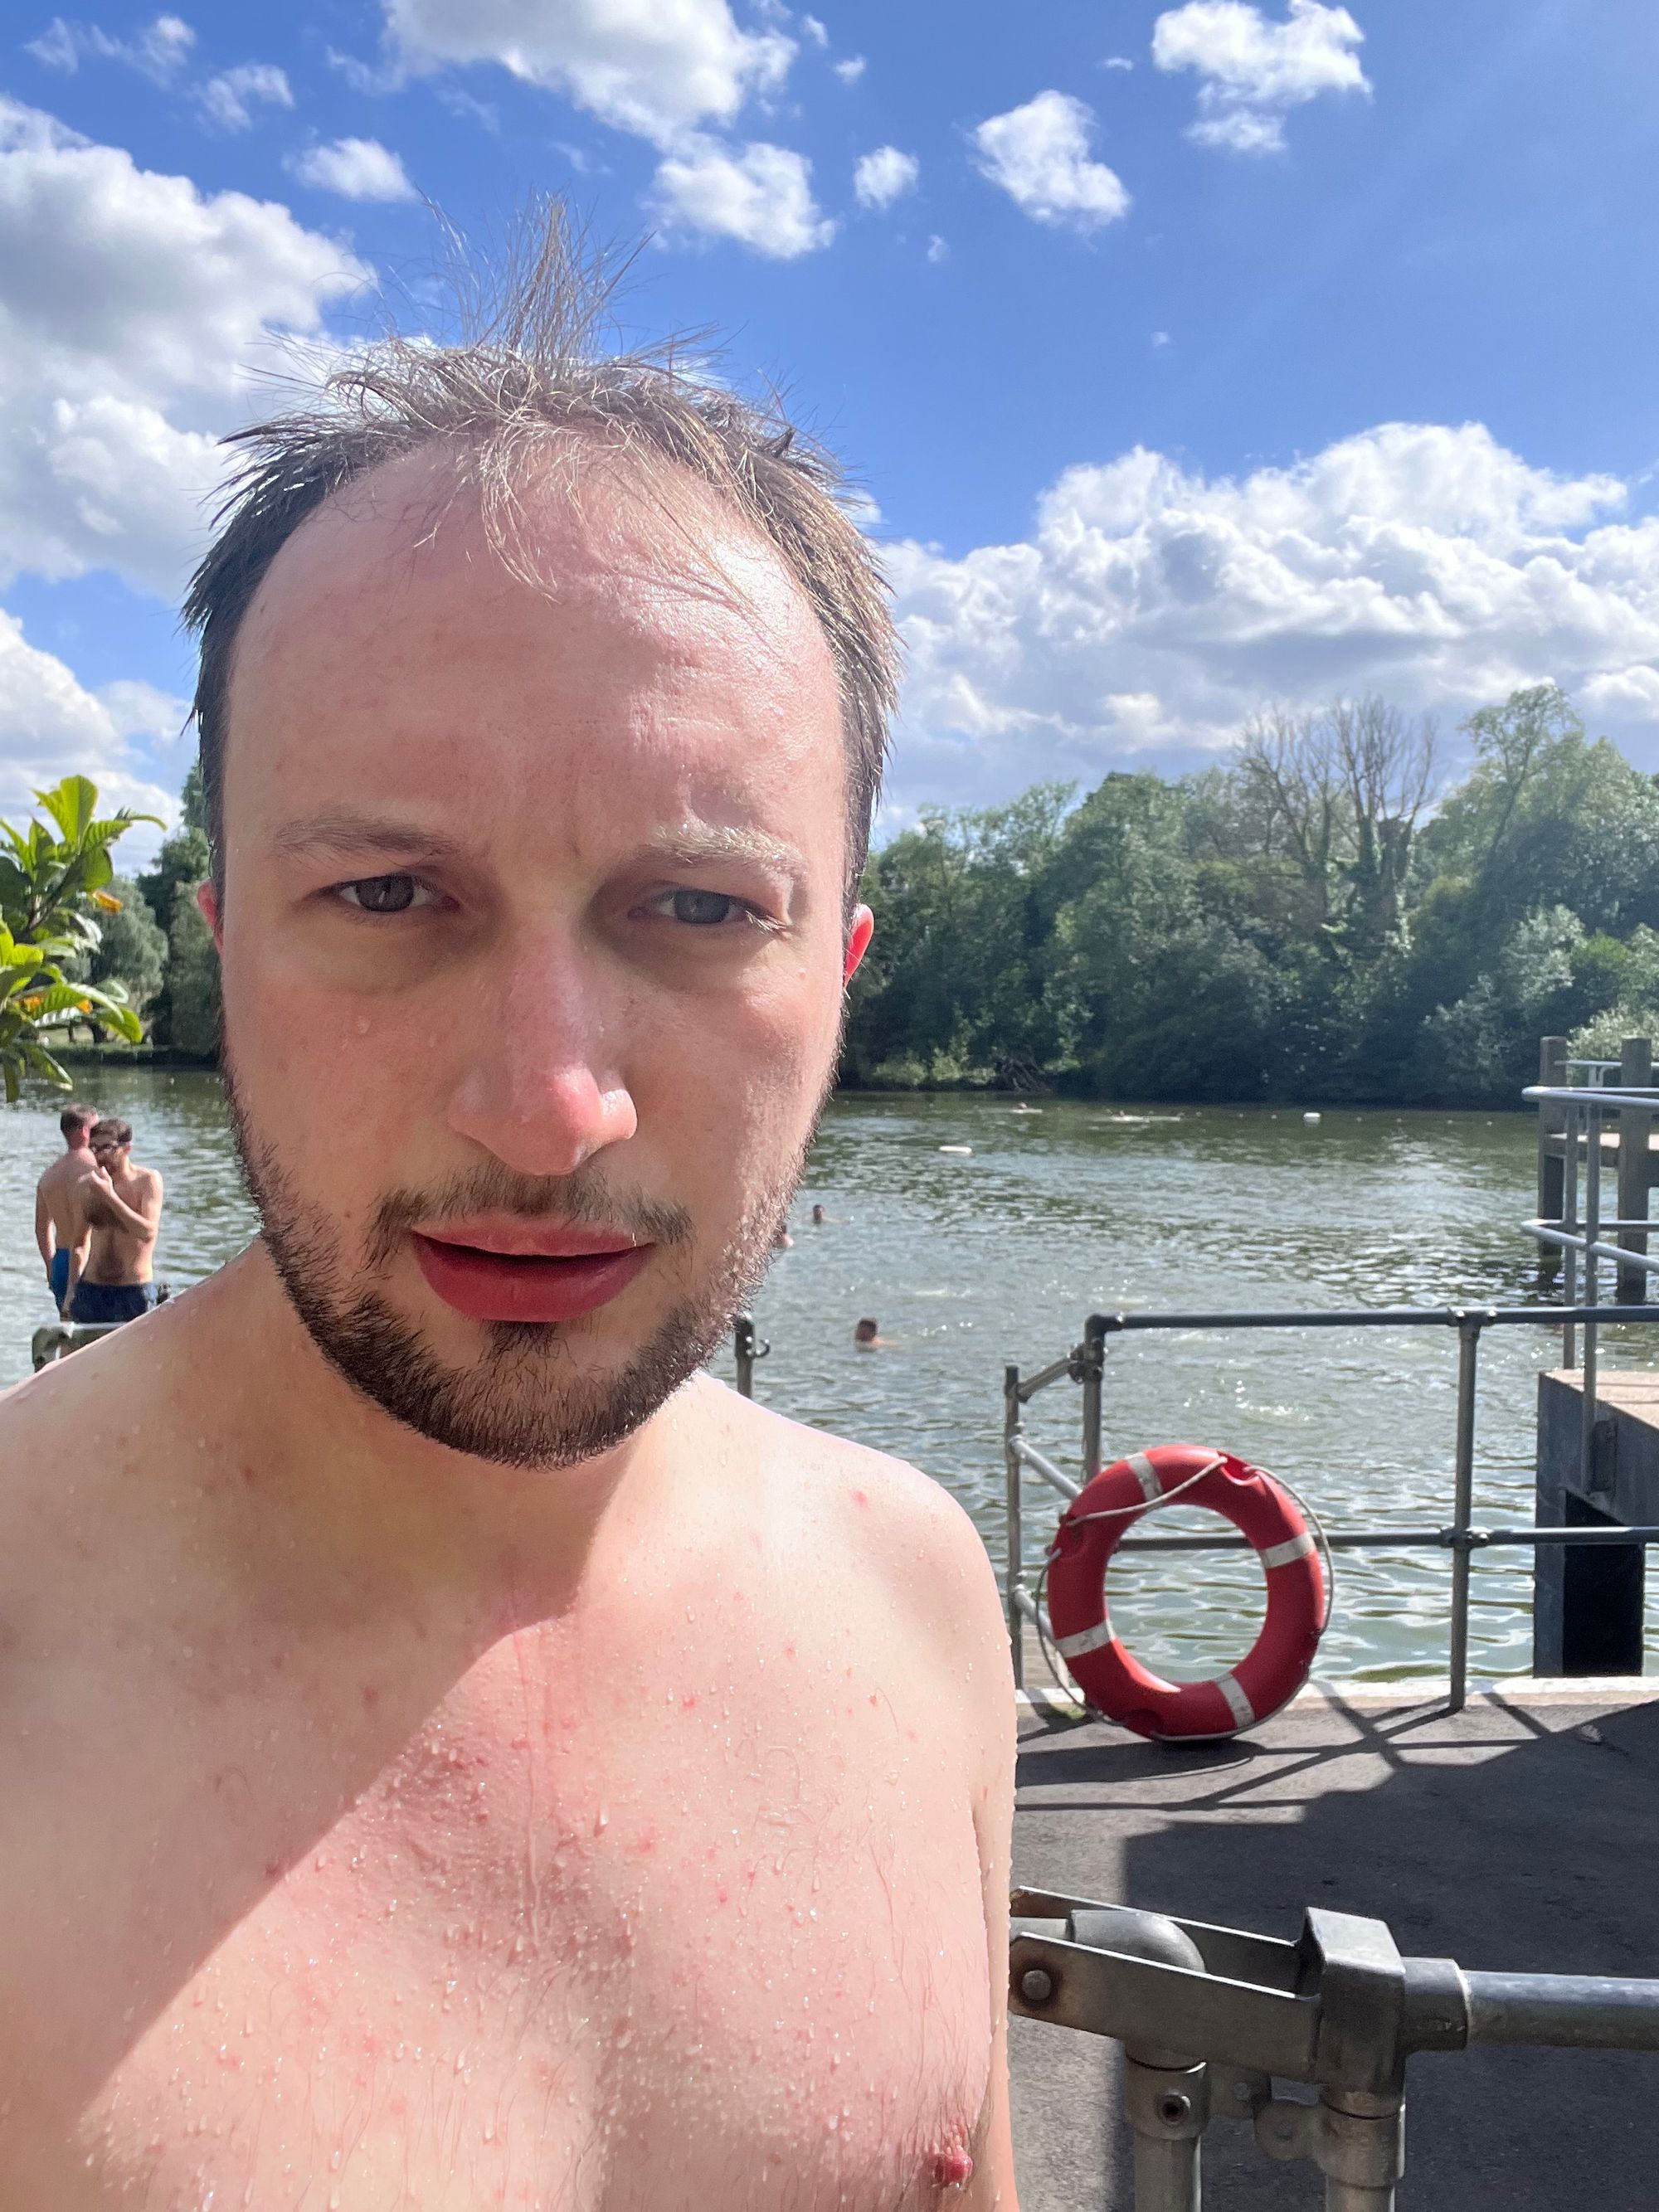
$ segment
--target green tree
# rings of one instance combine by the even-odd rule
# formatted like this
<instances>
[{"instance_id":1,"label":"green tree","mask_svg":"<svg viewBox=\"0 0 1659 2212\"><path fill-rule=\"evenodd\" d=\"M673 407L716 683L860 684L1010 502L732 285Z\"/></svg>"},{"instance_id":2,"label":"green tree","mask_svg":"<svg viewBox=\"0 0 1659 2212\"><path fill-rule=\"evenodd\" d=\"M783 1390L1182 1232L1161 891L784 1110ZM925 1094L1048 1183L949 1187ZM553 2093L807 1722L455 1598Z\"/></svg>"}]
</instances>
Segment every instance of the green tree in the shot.
<instances>
[{"instance_id":1,"label":"green tree","mask_svg":"<svg viewBox=\"0 0 1659 2212\"><path fill-rule=\"evenodd\" d=\"M118 910L106 915L101 924L101 941L84 958L84 977L94 984L120 986L128 1001L142 1017L162 988L168 957L168 938L157 926L136 881L115 875L106 888L109 894L119 902Z\"/></svg>"},{"instance_id":2,"label":"green tree","mask_svg":"<svg viewBox=\"0 0 1659 2212\"><path fill-rule=\"evenodd\" d=\"M142 1024L118 984L73 980L75 964L97 953L102 941L100 916L120 912L120 901L108 888L114 877L110 848L136 821L156 819L124 810L112 817L97 817L97 787L84 777L72 776L35 796L48 820L34 819L24 830L0 820L0 1071L9 1103L16 1102L23 1077L33 1073L62 1089L70 1088L70 1078L48 1048L47 1041L90 1015L134 1042L142 1036Z\"/></svg>"},{"instance_id":3,"label":"green tree","mask_svg":"<svg viewBox=\"0 0 1659 2212\"><path fill-rule=\"evenodd\" d=\"M204 1058L216 1055L219 1048L222 1012L219 958L211 932L198 905L194 886L178 886L169 940L169 1042L175 1049Z\"/></svg>"}]
</instances>

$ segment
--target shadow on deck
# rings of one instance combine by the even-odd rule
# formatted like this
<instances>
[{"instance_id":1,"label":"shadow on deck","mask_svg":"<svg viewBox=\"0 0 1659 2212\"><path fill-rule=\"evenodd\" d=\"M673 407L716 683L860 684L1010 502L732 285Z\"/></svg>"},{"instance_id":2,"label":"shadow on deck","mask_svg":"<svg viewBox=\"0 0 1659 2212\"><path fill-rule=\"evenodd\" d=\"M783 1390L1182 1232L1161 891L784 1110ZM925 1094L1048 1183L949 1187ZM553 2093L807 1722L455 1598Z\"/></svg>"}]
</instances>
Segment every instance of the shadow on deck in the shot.
<instances>
[{"instance_id":1,"label":"shadow on deck","mask_svg":"<svg viewBox=\"0 0 1659 2212\"><path fill-rule=\"evenodd\" d=\"M1659 1705L1584 1695L1583 1704L1483 1698L1455 1720L1401 1691L1400 1705L1343 1698L1302 1704L1240 1741L1164 1753L1107 1727L1022 1716L1014 1881L1290 1937L1309 1903L1386 1918L1402 1951L1491 1969L1659 1976L1659 1889L1650 1864L1659 1840ZM1541 2212L1592 2203L1599 2212L1635 2212L1659 2203L1659 2056L1490 2050L1417 2057L1409 2071L1404 2203L1417 2212ZM1037 2021L1011 2022L1014 2123L1022 2212L1093 2212L1130 2204L1128 2138L1116 2122L1115 2045ZM1257 2153L1246 2127L1213 2125L1205 2137L1206 2212L1313 2212L1323 2185L1310 2165L1277 2166Z\"/></svg>"}]
</instances>

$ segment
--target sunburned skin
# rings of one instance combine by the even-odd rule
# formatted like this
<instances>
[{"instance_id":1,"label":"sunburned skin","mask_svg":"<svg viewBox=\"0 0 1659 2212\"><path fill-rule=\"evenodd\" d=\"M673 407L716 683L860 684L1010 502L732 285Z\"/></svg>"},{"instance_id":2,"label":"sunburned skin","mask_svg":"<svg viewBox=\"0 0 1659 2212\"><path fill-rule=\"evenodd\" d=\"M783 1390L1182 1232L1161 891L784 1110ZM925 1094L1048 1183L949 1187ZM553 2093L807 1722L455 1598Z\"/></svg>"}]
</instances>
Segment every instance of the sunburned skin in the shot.
<instances>
[{"instance_id":1,"label":"sunburned skin","mask_svg":"<svg viewBox=\"0 0 1659 2212\"><path fill-rule=\"evenodd\" d=\"M386 1407L374 1358L353 1382L321 1352L261 1240L216 1276L0 1400L0 2212L917 2212L938 2203L1015 2212L1001 2005L1014 1727L1005 1632L984 1548L943 1488L895 1462L781 1419L696 1374L628 1429L565 1455L480 1449ZM509 582L462 509L434 501L416 468L309 522L278 557L238 646L222 929L229 1057L252 1138L295 1211L290 1260L349 1298L367 1289L441 1374L486 1376L471 1410L498 1440L575 1403L600 1406L643 1346L730 1293L725 1255L770 1245L836 1050L842 988L870 925L844 913L844 768L834 673L810 612L763 548L731 529L718 550L737 596L670 588L638 524L591 490L580 522L526 505L561 579L553 595ZM585 1228L629 1264L559 1276L556 1245ZM535 1200L579 1190L586 1224ZM423 1266L416 1236L465 1248Z\"/></svg>"},{"instance_id":2,"label":"sunburned skin","mask_svg":"<svg viewBox=\"0 0 1659 2212\"><path fill-rule=\"evenodd\" d=\"M129 1518L148 1481L132 1447L67 1506L106 1532L74 1574L106 1626L79 1662L101 1698L67 1697L47 1664L53 1605L11 1589L6 1769L53 1792L49 1849L0 1814L15 1881L20 1849L35 1917L7 1928L8 2080L0 2204L199 2212L207 2205L464 2208L900 2207L1012 2203L981 2180L994 2076L985 1864L999 1864L995 1703L1006 1691L1000 1652L965 1642L948 1616L982 1612L988 1569L939 1493L894 1463L799 1432L702 1383L673 1409L674 1443L720 1475L698 1486L695 1541L646 1509L605 1531L583 1597L562 1618L502 1637L433 1705L416 1638L380 1645L380 1591L296 1639L281 1589L253 1616L197 1620L166 1650L187 1555L238 1542L270 1479L204 1440L149 1534ZM192 1299L125 1333L177 1330ZM907 1586L918 1552L931 1560L932 1588Z\"/></svg>"}]
</instances>

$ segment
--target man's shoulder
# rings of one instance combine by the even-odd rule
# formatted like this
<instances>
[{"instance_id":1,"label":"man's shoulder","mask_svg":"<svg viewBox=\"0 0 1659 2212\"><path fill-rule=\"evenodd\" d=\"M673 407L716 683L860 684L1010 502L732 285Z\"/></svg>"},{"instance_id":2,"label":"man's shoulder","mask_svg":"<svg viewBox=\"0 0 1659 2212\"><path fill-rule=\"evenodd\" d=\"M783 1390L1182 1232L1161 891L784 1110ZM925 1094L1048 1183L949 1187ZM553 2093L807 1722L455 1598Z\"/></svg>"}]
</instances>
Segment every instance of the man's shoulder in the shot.
<instances>
[{"instance_id":1,"label":"man's shoulder","mask_svg":"<svg viewBox=\"0 0 1659 2212\"><path fill-rule=\"evenodd\" d=\"M1000 1633L1000 1603L988 1553L969 1514L943 1483L906 1462L854 1441L798 1423L750 1401L738 1401L756 1443L769 1499L793 1512L804 1540L816 1547L828 1566L836 1557L871 1585L886 1589L911 1618L934 1626L951 1647L981 1638L988 1625Z\"/></svg>"}]
</instances>

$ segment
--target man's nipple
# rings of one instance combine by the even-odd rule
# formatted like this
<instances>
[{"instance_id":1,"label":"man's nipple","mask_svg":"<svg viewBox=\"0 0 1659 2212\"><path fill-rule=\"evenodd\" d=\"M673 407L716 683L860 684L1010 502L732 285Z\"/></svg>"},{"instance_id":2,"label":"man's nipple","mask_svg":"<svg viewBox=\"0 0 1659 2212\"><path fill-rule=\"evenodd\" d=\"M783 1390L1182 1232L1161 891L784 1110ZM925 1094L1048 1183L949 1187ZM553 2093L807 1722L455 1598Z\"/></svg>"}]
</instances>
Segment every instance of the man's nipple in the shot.
<instances>
[{"instance_id":1,"label":"man's nipple","mask_svg":"<svg viewBox=\"0 0 1659 2212\"><path fill-rule=\"evenodd\" d=\"M932 2162L932 2178L935 2187L943 2190L963 2187L971 2179L975 2169L972 2158L966 2150L949 2149L935 2152Z\"/></svg>"}]
</instances>

